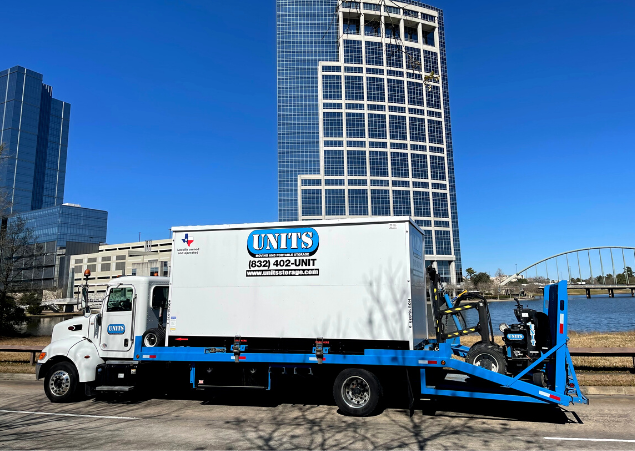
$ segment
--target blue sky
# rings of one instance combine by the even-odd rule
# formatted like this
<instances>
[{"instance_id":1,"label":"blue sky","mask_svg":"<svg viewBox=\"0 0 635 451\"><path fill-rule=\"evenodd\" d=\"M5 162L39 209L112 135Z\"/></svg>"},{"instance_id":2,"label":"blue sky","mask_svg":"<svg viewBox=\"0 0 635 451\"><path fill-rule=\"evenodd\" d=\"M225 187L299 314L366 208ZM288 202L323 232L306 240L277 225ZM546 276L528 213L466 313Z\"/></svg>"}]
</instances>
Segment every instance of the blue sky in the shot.
<instances>
[{"instance_id":1,"label":"blue sky","mask_svg":"<svg viewBox=\"0 0 635 451\"><path fill-rule=\"evenodd\" d=\"M44 74L44 82L54 87L54 96L72 104L65 201L109 211L109 243L152 239L168 238L169 228L176 225L276 221L277 211L275 4L274 0L227 2L211 1L9 2L3 5L3 49L0 53L0 68L21 65ZM455 0L431 2L445 10L451 108L463 266L494 273L500 266L506 273L558 252L588 245L635 245L633 226L635 218L634 147L635 81L635 1L596 1L472 2Z\"/></svg>"}]
</instances>

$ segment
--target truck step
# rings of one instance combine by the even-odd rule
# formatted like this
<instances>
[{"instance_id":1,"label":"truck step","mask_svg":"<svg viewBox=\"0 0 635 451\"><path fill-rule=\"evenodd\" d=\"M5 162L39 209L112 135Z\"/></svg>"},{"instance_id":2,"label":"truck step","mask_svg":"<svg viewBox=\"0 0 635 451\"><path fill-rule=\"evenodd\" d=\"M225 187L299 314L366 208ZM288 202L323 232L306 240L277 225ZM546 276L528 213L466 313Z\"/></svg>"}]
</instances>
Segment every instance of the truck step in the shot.
<instances>
[{"instance_id":1,"label":"truck step","mask_svg":"<svg viewBox=\"0 0 635 451\"><path fill-rule=\"evenodd\" d=\"M236 388L257 389L267 389L267 387L265 386L256 386L234 385L235 386L227 385L206 385L200 384L202 385L197 385L197 388L203 389L210 388Z\"/></svg>"},{"instance_id":2,"label":"truck step","mask_svg":"<svg viewBox=\"0 0 635 451\"><path fill-rule=\"evenodd\" d=\"M128 392L133 390L135 386L99 386L95 388L95 391L103 391L122 392Z\"/></svg>"}]
</instances>

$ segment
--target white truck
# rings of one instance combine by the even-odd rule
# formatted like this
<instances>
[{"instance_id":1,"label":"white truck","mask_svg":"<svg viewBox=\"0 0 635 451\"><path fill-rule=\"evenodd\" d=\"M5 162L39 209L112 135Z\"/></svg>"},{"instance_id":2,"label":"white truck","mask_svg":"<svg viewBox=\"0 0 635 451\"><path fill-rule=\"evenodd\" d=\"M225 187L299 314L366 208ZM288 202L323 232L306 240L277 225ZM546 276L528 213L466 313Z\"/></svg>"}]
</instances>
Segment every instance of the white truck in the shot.
<instances>
[{"instance_id":1,"label":"white truck","mask_svg":"<svg viewBox=\"0 0 635 451\"><path fill-rule=\"evenodd\" d=\"M329 361L330 355L362 355L366 349L385 350L413 350L429 337L426 316L423 240L422 231L407 217L374 219L184 227L173 228L171 277L121 277L111 282L101 312L62 322L54 328L51 344L45 348L37 364L37 378L44 377L46 394L54 402L73 398L82 384L90 391L125 391L133 389L142 372L162 371L157 362L185 362L193 368L195 387L250 384L269 388L271 375L276 372L316 372L310 367ZM306 356L303 362L293 362L287 367L265 361L267 356ZM204 350L200 359L189 354L194 349ZM257 354L265 357L254 363L251 356ZM373 376L365 384L379 383Z\"/></svg>"},{"instance_id":2,"label":"white truck","mask_svg":"<svg viewBox=\"0 0 635 451\"><path fill-rule=\"evenodd\" d=\"M563 382L575 376L566 347L566 290L555 285L545 291L553 299L543 313L521 310L522 324L502 327L506 338L516 338L506 349L494 344L486 299L477 294L464 292L452 301L443 291L437 273L429 266L431 304L426 304L424 233L409 217L389 217L364 219L183 227L173 228L171 277L122 277L111 281L100 312L92 315L86 306L86 315L59 323L53 330L52 341L37 359L36 378L44 378L45 393L52 402L68 401L97 392L125 392L151 384L185 383L195 390L216 387L255 387L269 390L287 377L314 375L316 384L329 383L337 406L346 414L367 416L380 407L385 390L397 387L409 393L412 406L417 397L455 396L564 404L586 400L574 393L578 386ZM471 348L460 345L460 335L480 332L482 340ZM525 334L540 323L541 342L530 347ZM479 324L465 326L466 311L478 311ZM501 386L501 393L493 392L490 385L472 383L481 377ZM459 382L445 375L457 372L472 376ZM467 357L466 362L451 357Z\"/></svg>"}]
</instances>

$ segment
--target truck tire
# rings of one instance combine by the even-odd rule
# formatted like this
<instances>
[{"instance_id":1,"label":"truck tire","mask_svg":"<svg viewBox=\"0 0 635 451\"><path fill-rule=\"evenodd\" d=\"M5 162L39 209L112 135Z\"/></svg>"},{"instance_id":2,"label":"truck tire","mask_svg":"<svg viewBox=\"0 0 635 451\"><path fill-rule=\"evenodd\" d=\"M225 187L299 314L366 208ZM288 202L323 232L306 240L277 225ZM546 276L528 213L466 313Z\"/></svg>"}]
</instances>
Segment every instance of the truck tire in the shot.
<instances>
[{"instance_id":1,"label":"truck tire","mask_svg":"<svg viewBox=\"0 0 635 451\"><path fill-rule=\"evenodd\" d=\"M333 394L335 402L342 412L348 415L362 417L370 415L378 409L383 396L383 389L377 377L372 373L364 369L352 368L341 371L334 381Z\"/></svg>"},{"instance_id":2,"label":"truck tire","mask_svg":"<svg viewBox=\"0 0 635 451\"><path fill-rule=\"evenodd\" d=\"M506 374L506 359L503 353L498 346L487 343L479 342L471 347L467 354L466 361L476 366L501 374Z\"/></svg>"},{"instance_id":3,"label":"truck tire","mask_svg":"<svg viewBox=\"0 0 635 451\"><path fill-rule=\"evenodd\" d=\"M45 393L51 402L58 403L69 402L75 400L81 390L78 389L80 386L78 373L74 365L69 362L60 362L51 366L44 379L44 387Z\"/></svg>"},{"instance_id":4,"label":"truck tire","mask_svg":"<svg viewBox=\"0 0 635 451\"><path fill-rule=\"evenodd\" d=\"M153 328L145 332L142 337L142 346L147 347L163 347L165 343L165 330L158 328Z\"/></svg>"}]
</instances>

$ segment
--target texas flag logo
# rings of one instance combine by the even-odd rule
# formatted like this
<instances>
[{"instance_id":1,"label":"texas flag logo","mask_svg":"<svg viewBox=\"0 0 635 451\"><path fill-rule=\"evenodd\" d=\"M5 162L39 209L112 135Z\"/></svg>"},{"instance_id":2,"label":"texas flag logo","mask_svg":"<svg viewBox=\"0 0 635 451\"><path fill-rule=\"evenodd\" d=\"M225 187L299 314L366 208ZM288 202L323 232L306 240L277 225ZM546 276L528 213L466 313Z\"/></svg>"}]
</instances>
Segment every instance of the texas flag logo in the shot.
<instances>
[{"instance_id":1,"label":"texas flag logo","mask_svg":"<svg viewBox=\"0 0 635 451\"><path fill-rule=\"evenodd\" d=\"M182 242L187 244L188 248L192 244L194 240L188 237L188 235L186 232L184 240L183 238L182 241Z\"/></svg>"}]
</instances>

